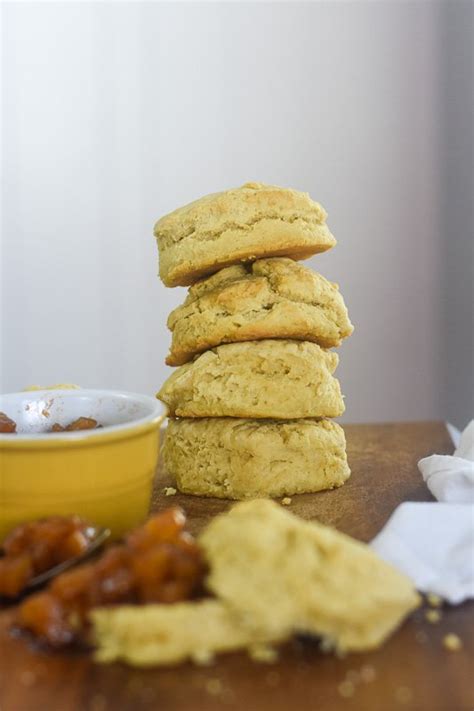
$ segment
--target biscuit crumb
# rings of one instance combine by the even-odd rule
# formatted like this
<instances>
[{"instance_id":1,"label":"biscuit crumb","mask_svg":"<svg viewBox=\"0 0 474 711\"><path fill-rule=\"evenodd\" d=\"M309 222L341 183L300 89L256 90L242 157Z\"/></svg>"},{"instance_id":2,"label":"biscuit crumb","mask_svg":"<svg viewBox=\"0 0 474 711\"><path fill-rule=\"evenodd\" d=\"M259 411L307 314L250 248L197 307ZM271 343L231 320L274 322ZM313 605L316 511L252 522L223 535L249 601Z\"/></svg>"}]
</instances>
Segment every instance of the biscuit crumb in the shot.
<instances>
[{"instance_id":1,"label":"biscuit crumb","mask_svg":"<svg viewBox=\"0 0 474 711\"><path fill-rule=\"evenodd\" d=\"M443 646L449 651L459 651L463 647L462 641L459 636L453 633L451 633L444 636L443 641Z\"/></svg>"},{"instance_id":2,"label":"biscuit crumb","mask_svg":"<svg viewBox=\"0 0 474 711\"><path fill-rule=\"evenodd\" d=\"M347 698L352 697L355 691L354 684L348 680L343 680L338 686L338 692L342 697Z\"/></svg>"},{"instance_id":3,"label":"biscuit crumb","mask_svg":"<svg viewBox=\"0 0 474 711\"><path fill-rule=\"evenodd\" d=\"M172 496L176 495L177 491L178 490L173 487L166 487L162 490L166 497L167 496Z\"/></svg>"},{"instance_id":4,"label":"biscuit crumb","mask_svg":"<svg viewBox=\"0 0 474 711\"><path fill-rule=\"evenodd\" d=\"M425 612L425 618L429 623L433 624L437 624L441 619L441 614L438 610L434 609L430 609Z\"/></svg>"},{"instance_id":5,"label":"biscuit crumb","mask_svg":"<svg viewBox=\"0 0 474 711\"><path fill-rule=\"evenodd\" d=\"M292 501L293 500L289 497L284 497L281 502L282 505L287 506L291 505Z\"/></svg>"},{"instance_id":6,"label":"biscuit crumb","mask_svg":"<svg viewBox=\"0 0 474 711\"><path fill-rule=\"evenodd\" d=\"M278 653L276 649L267 645L262 644L260 645L255 645L249 648L248 652L251 659L256 662L263 663L275 663L278 659Z\"/></svg>"},{"instance_id":7,"label":"biscuit crumb","mask_svg":"<svg viewBox=\"0 0 474 711\"><path fill-rule=\"evenodd\" d=\"M212 664L214 660L215 656L210 650L202 649L197 651L192 655L192 659L195 664L201 666L207 666Z\"/></svg>"},{"instance_id":8,"label":"biscuit crumb","mask_svg":"<svg viewBox=\"0 0 474 711\"><path fill-rule=\"evenodd\" d=\"M443 602L442 598L439 596L433 593L428 593L426 597L426 599L429 605L434 608L438 608L442 606Z\"/></svg>"},{"instance_id":9,"label":"biscuit crumb","mask_svg":"<svg viewBox=\"0 0 474 711\"><path fill-rule=\"evenodd\" d=\"M365 683L369 683L374 681L376 677L376 673L375 668L369 665L364 665L360 670L360 679Z\"/></svg>"},{"instance_id":10,"label":"biscuit crumb","mask_svg":"<svg viewBox=\"0 0 474 711\"><path fill-rule=\"evenodd\" d=\"M407 704L411 702L413 697L413 693L409 687L401 686L396 689L395 696L396 701L401 704Z\"/></svg>"},{"instance_id":11,"label":"biscuit crumb","mask_svg":"<svg viewBox=\"0 0 474 711\"><path fill-rule=\"evenodd\" d=\"M217 696L221 694L223 690L223 686L221 681L216 678L212 678L206 681L206 690L209 694L213 696Z\"/></svg>"}]
</instances>

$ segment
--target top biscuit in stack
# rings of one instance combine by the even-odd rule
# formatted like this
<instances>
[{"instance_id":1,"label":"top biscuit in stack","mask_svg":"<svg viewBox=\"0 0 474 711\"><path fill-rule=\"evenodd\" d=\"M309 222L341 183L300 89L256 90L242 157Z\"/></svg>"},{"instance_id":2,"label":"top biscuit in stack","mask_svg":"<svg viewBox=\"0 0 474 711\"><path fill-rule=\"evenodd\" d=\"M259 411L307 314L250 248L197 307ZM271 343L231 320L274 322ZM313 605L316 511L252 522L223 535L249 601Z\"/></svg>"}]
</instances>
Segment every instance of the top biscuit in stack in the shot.
<instances>
[{"instance_id":1,"label":"top biscuit in stack","mask_svg":"<svg viewBox=\"0 0 474 711\"><path fill-rule=\"evenodd\" d=\"M327 214L320 204L311 200L308 194L289 189L255 183L247 183L242 187L206 196L163 217L155 225L154 232L158 243L160 258L160 276L165 285L170 287L190 285L203 277L233 264L250 261L269 256L285 256L297 260L328 250L337 243L326 225Z\"/></svg>"}]
</instances>

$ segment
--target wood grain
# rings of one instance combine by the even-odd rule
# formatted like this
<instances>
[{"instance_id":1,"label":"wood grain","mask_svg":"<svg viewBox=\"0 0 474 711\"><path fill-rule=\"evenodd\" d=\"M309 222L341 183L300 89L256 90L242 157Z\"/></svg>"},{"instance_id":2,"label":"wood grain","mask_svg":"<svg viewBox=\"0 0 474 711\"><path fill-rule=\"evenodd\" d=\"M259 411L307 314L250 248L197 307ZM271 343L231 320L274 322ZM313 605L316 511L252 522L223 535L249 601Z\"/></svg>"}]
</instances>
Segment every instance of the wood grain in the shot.
<instances>
[{"instance_id":1,"label":"wood grain","mask_svg":"<svg viewBox=\"0 0 474 711\"><path fill-rule=\"evenodd\" d=\"M283 649L276 664L255 664L242 653L222 657L212 667L202 668L187 665L171 669L135 670L121 665L97 666L84 654L45 654L28 648L23 640L12 638L8 631L12 610L0 614L0 711L87 711L159 709L163 711L212 711L226 708L236 711L341 711L404 711L470 711L474 708L473 669L473 604L443 609L441 623L428 624L421 609L376 653L351 655L341 659L322 654L312 642L294 641ZM316 518L364 541L371 539L380 529L396 506L404 500L430 500L416 468L417 459L433 452L449 453L453 450L443 423L416 423L380 425L347 426L348 452L353 475L346 485L337 491L294 497L290 509L304 518ZM187 511L192 529L197 532L212 516L228 507L228 502L180 496L165 497L162 491L167 482L165 475L159 475L152 506L157 509L179 502ZM443 636L449 632L457 633L465 643L461 652L447 652L442 645ZM346 683L348 679L356 679L352 687Z\"/></svg>"}]
</instances>

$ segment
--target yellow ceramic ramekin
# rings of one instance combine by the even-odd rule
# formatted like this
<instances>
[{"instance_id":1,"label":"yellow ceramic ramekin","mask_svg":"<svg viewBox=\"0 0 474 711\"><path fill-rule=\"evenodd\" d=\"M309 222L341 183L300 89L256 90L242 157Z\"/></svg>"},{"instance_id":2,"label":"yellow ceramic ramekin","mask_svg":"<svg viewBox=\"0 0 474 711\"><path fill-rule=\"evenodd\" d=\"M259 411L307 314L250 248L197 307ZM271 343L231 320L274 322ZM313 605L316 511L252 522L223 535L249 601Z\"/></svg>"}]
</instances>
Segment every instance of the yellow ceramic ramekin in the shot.
<instances>
[{"instance_id":1,"label":"yellow ceramic ramekin","mask_svg":"<svg viewBox=\"0 0 474 711\"><path fill-rule=\"evenodd\" d=\"M79 389L75 390L43 390L10 394L0 396L0 409L17 423L17 434L0 434L0 541L16 524L50 515L79 514L93 523L110 528L115 538L140 523L148 513L159 448L159 427L166 415L165 405L151 397L116 391ZM99 429L55 434L47 432L55 422L65 426L80 416L92 417L104 426Z\"/></svg>"}]
</instances>

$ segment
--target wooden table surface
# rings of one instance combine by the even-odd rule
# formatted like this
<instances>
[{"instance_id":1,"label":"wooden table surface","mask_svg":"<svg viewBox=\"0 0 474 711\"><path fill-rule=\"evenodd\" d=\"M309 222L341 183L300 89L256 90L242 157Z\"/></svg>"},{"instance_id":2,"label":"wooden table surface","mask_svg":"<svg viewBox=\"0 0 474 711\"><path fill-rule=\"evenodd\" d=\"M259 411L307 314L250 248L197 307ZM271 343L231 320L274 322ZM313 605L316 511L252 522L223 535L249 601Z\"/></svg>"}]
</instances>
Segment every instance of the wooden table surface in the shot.
<instances>
[{"instance_id":1,"label":"wooden table surface","mask_svg":"<svg viewBox=\"0 0 474 711\"><path fill-rule=\"evenodd\" d=\"M136 670L117 664L107 666L95 665L85 653L45 654L29 649L23 640L12 638L8 631L11 609L0 613L0 711L120 711L150 709L165 711L213 711L219 709L254 711L393 711L474 711L473 605L469 603L453 608L443 608L440 624L429 624L424 617L424 609L417 611L379 651L365 654L353 654L341 659L320 653L315 643L295 640L282 650L278 662L271 664L254 663L243 653L223 656L211 667L195 667L189 664L169 669ZM420 501L431 500L416 468L418 458L434 452L451 454L452 446L443 423L400 424L347 426L348 454L353 475L345 486L335 491L294 497L290 509L304 518L316 518L364 541L370 540L380 529L396 506L404 500ZM199 531L213 515L229 506L227 502L182 496L164 497L161 490L168 482L159 475L153 501L155 510L177 502L186 509L192 530ZM463 639L463 650L449 653L442 645L443 636L453 631Z\"/></svg>"}]
</instances>

